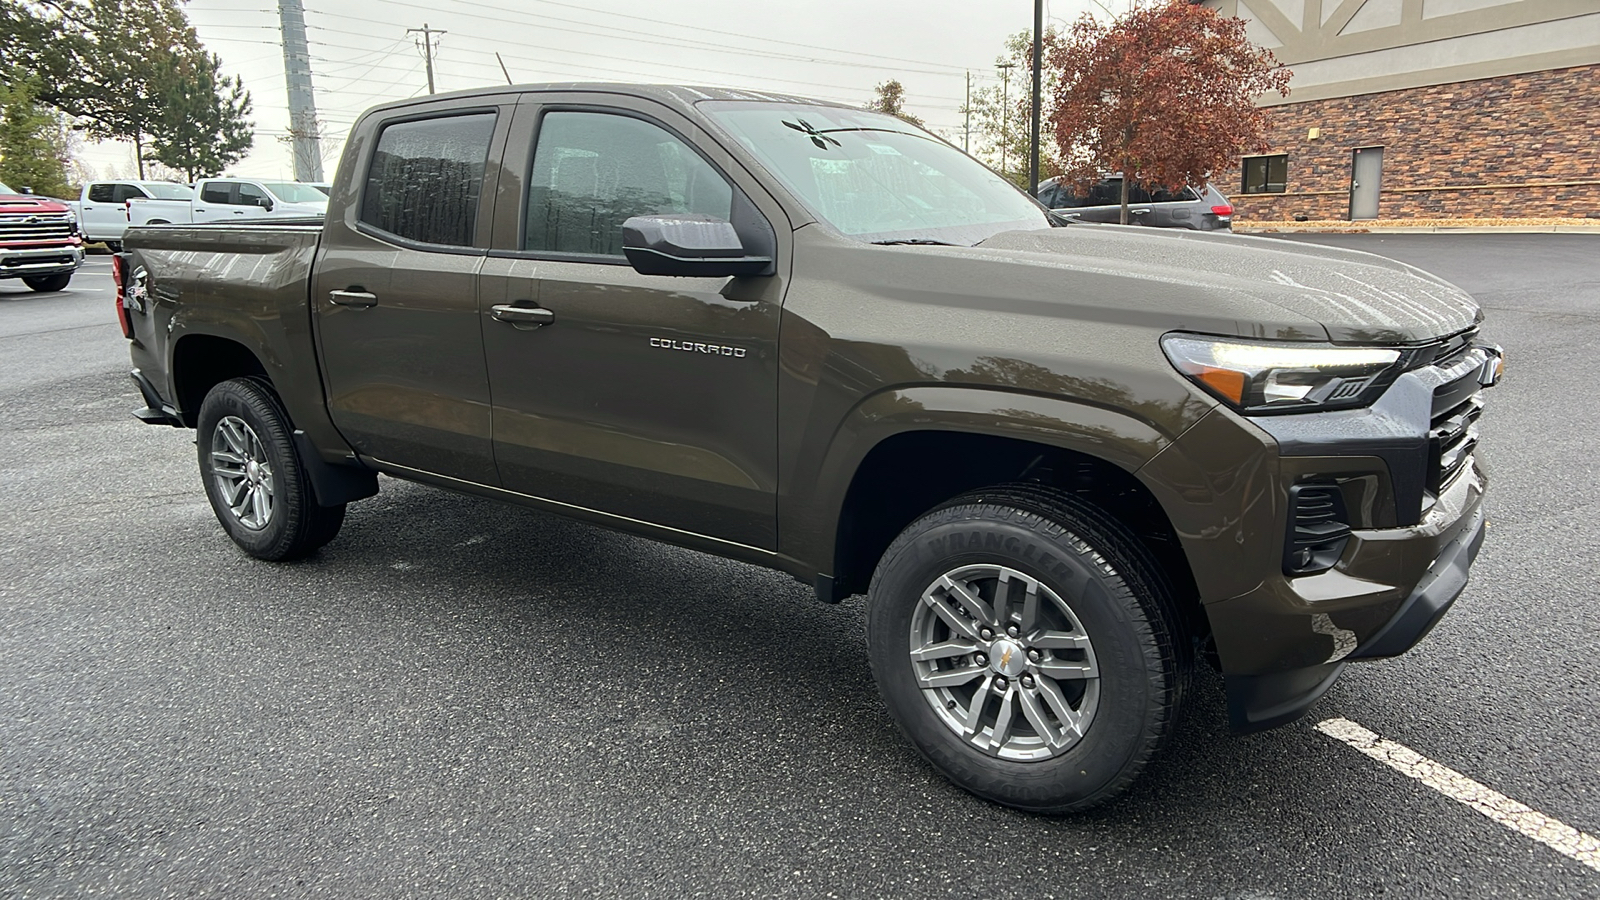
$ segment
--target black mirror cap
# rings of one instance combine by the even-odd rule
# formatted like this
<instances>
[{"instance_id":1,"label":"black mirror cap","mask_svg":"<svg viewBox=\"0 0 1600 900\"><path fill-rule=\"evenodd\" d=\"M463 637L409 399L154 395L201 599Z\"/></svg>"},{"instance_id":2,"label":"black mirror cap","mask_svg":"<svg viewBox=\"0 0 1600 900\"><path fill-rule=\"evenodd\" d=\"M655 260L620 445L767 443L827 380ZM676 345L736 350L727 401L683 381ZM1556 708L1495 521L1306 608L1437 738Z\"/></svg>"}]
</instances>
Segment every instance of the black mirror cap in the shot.
<instances>
[{"instance_id":1,"label":"black mirror cap","mask_svg":"<svg viewBox=\"0 0 1600 900\"><path fill-rule=\"evenodd\" d=\"M748 256L733 225L727 221L699 214L633 216L622 224L623 252L630 265L641 274L700 277L757 276L774 274L774 266L770 256Z\"/></svg>"}]
</instances>

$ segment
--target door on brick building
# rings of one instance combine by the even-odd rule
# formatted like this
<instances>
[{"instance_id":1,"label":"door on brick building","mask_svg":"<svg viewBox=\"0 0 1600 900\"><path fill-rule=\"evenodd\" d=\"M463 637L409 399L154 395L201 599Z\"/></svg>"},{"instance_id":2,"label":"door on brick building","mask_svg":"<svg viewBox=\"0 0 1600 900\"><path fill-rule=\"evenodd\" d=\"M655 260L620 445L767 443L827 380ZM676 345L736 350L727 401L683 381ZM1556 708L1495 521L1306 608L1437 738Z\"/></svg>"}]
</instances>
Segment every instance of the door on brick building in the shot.
<instances>
[{"instance_id":1,"label":"door on brick building","mask_svg":"<svg viewBox=\"0 0 1600 900\"><path fill-rule=\"evenodd\" d=\"M1352 154L1352 176L1350 192L1350 220L1373 219L1378 218L1383 151L1382 147L1356 148Z\"/></svg>"}]
</instances>

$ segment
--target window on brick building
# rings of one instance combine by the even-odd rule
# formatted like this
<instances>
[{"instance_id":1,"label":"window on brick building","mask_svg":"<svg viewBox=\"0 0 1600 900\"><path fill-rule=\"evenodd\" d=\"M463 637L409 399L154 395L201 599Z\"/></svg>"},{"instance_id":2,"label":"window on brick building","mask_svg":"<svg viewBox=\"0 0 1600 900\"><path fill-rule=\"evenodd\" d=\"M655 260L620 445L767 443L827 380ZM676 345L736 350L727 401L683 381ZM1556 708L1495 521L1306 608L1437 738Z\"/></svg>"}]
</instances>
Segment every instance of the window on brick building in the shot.
<instances>
[{"instance_id":1,"label":"window on brick building","mask_svg":"<svg viewBox=\"0 0 1600 900\"><path fill-rule=\"evenodd\" d=\"M1279 155L1247 157L1243 161L1242 194L1268 193L1282 193L1286 191L1287 173L1287 155Z\"/></svg>"}]
</instances>

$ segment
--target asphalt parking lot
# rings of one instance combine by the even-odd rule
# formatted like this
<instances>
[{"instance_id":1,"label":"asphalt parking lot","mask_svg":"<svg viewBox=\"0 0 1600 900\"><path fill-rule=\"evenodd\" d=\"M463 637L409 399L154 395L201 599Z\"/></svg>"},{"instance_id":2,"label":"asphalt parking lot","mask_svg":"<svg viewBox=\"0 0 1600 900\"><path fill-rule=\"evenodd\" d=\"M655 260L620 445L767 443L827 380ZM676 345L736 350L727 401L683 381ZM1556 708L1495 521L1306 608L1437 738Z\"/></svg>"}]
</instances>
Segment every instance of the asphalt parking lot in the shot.
<instances>
[{"instance_id":1,"label":"asphalt parking lot","mask_svg":"<svg viewBox=\"0 0 1600 900\"><path fill-rule=\"evenodd\" d=\"M1218 681L1205 678L1172 750L1122 802L1077 818L1047 819L1003 810L951 788L900 740L877 697L864 656L861 600L826 607L786 576L537 514L386 479L381 496L353 506L341 537L309 562L279 566L248 560L219 531L197 481L191 432L140 425L105 257L94 257L67 293L44 295L0 283L0 897L991 896L1025 898L1596 897L1600 874L1317 731L1317 721L1345 717L1582 832L1600 835L1600 628L1600 514L1594 441L1600 430L1595 351L1600 340L1600 236L1508 235L1331 235L1300 238L1379 252L1435 271L1473 292L1488 311L1484 334L1509 349L1508 380L1491 392L1483 435L1493 477L1490 535L1466 594L1423 645L1399 660L1355 665L1305 721L1263 735L1229 735Z\"/></svg>"}]
</instances>

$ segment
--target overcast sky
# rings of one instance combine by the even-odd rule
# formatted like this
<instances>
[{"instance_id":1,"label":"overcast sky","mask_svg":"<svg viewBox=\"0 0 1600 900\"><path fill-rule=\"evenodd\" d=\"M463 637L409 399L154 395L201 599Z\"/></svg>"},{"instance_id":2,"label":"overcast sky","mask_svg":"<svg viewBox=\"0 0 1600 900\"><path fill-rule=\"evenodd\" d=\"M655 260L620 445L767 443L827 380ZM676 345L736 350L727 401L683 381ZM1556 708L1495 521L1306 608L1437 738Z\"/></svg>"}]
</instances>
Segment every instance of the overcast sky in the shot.
<instances>
[{"instance_id":1,"label":"overcast sky","mask_svg":"<svg viewBox=\"0 0 1600 900\"><path fill-rule=\"evenodd\" d=\"M1031 28L1032 0L670 0L304 0L318 114L328 138L324 143L326 176L331 179L345 132L363 108L427 92L420 38L405 31L426 25L448 32L438 37L434 77L439 91L505 83L494 54L498 50L516 83L573 80L654 82L761 88L853 103L868 101L875 83L898 77L907 89L908 109L935 129L959 140L965 71L971 69L974 87L995 82L994 62L1007 35ZM226 174L279 178L292 177L292 158L283 140L289 121L276 0L191 0L185 7L203 42L223 59L225 72L241 75L253 98L257 137L252 153ZM131 146L104 144L85 147L81 157L95 177L126 177L134 171ZM1093 0L1048 0L1047 15L1058 25L1100 5Z\"/></svg>"}]
</instances>

